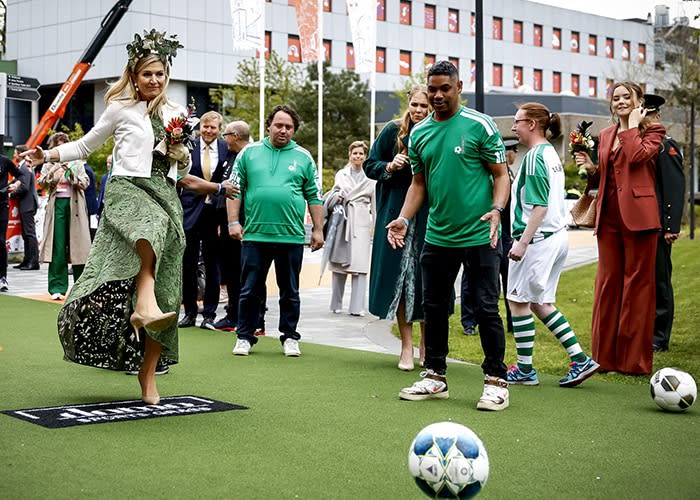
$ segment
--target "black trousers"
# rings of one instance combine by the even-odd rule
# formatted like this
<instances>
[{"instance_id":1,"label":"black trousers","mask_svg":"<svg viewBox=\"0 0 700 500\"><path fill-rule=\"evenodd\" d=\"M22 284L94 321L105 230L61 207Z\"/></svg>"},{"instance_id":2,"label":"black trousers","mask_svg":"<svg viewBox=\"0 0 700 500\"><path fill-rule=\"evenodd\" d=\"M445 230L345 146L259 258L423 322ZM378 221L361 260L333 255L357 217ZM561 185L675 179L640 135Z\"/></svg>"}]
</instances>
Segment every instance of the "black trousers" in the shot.
<instances>
[{"instance_id":1,"label":"black trousers","mask_svg":"<svg viewBox=\"0 0 700 500\"><path fill-rule=\"evenodd\" d=\"M0 277L7 277L7 257L8 259L7 251L6 238L9 214L8 204L5 202L0 202Z\"/></svg>"},{"instance_id":2,"label":"black trousers","mask_svg":"<svg viewBox=\"0 0 700 500\"><path fill-rule=\"evenodd\" d=\"M220 294L219 283L219 276L216 247L217 243L217 224L214 205L205 205L197 222L191 229L185 230L186 246L183 258L183 302L186 314L196 316L198 312L197 300L198 288L197 274L200 255L200 251L205 270L205 284L202 316L207 317L215 316Z\"/></svg>"},{"instance_id":3,"label":"black trousers","mask_svg":"<svg viewBox=\"0 0 700 500\"><path fill-rule=\"evenodd\" d=\"M23 264L33 266L39 263L39 256L38 243L36 235L36 229L34 217L35 215L35 211L25 211L20 213L24 251Z\"/></svg>"},{"instance_id":4,"label":"black trousers","mask_svg":"<svg viewBox=\"0 0 700 500\"><path fill-rule=\"evenodd\" d=\"M502 252L500 239L496 248L490 248L489 244L464 248L449 248L425 243L421 257L421 266L423 285L423 305L425 316L425 339L426 351L425 366L443 375L446 371L446 360L449 350L449 324L450 304L455 282L460 266L464 266L464 272L468 273L469 292L474 310L484 357L482 369L485 374L502 378L506 378L506 367L504 363L505 347L505 337L503 323L499 313L498 302L500 294L499 285L499 271Z\"/></svg>"},{"instance_id":5,"label":"black trousers","mask_svg":"<svg viewBox=\"0 0 700 500\"><path fill-rule=\"evenodd\" d=\"M674 316L674 298L671 278L672 276L672 268L671 253L672 245L666 243L662 233L658 238L656 257L656 311L653 340L653 344L666 350L669 344Z\"/></svg>"}]
</instances>

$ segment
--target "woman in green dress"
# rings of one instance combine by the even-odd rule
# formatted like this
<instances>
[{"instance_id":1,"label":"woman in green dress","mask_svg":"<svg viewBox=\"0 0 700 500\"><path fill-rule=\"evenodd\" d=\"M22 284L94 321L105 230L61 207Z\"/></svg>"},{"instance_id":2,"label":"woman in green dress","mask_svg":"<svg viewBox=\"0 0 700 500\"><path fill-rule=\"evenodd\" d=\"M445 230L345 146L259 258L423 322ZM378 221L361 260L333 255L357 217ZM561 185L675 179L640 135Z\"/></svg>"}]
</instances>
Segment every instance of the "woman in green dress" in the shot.
<instances>
[{"instance_id":1,"label":"woman in green dress","mask_svg":"<svg viewBox=\"0 0 700 500\"><path fill-rule=\"evenodd\" d=\"M419 321L421 326L420 357L421 364L424 356L423 330L422 284L418 262L423 245L427 220L427 205L422 208L409 228L405 246L401 249L392 249L386 239L386 225L398 216L412 179L412 173L407 154L409 133L415 124L427 116L430 111L426 85L415 85L408 94L408 108L399 120L389 122L382 130L373 145L363 167L368 178L376 180L376 213L369 287L369 311L380 318L397 319L402 346L398 367L402 370L414 369L412 335L413 321Z\"/></svg>"},{"instance_id":2,"label":"woman in green dress","mask_svg":"<svg viewBox=\"0 0 700 500\"><path fill-rule=\"evenodd\" d=\"M148 404L156 404L160 401L155 378L155 368L161 354L170 364L178 361L177 313L181 300L181 266L184 243L181 206L175 188L177 177L185 175L191 163L189 151L182 143L168 144L165 155L154 150L165 137L165 126L172 118L186 114L184 108L169 101L166 93L172 60L181 44L174 38L153 30L143 36L136 35L133 43L127 46L129 60L120 79L110 87L105 96L107 107L95 126L81 139L44 151L39 147L24 153L34 166L44 163L85 158L112 135L115 141L112 172L106 191L104 209L98 230L83 273L70 292L59 314L58 329L66 360L97 367L119 370L135 365L141 365L138 377L141 388L141 399Z\"/></svg>"}]
</instances>

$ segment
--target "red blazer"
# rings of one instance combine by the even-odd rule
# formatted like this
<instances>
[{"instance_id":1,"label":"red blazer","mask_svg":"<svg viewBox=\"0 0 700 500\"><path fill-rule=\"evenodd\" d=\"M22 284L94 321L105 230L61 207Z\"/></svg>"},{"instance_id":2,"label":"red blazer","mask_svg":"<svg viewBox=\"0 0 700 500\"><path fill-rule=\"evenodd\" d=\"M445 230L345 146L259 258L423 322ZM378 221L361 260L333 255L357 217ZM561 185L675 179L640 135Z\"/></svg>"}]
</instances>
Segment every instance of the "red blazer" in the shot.
<instances>
[{"instance_id":1,"label":"red blazer","mask_svg":"<svg viewBox=\"0 0 700 500\"><path fill-rule=\"evenodd\" d=\"M660 124L655 123L648 127L642 138L637 128L629 129L618 134L621 149L616 163L617 167L614 171L619 207L622 221L627 229L633 231L656 230L660 229L658 206L655 189L656 165L660 147L665 135L665 128ZM598 151L599 167L596 173L590 177L589 188L599 187L596 202L596 218L595 229L597 233L601 214L607 179L610 154L618 128L617 124L602 130L599 135L599 146Z\"/></svg>"}]
</instances>

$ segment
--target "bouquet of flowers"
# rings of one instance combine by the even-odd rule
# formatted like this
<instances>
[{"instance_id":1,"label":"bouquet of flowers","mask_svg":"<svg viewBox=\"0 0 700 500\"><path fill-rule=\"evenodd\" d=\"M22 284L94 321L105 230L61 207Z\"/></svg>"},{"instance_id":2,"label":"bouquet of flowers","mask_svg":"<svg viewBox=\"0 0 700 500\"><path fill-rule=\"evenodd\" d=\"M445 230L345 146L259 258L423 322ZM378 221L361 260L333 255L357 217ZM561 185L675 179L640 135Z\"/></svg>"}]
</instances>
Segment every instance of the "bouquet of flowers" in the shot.
<instances>
[{"instance_id":1,"label":"bouquet of flowers","mask_svg":"<svg viewBox=\"0 0 700 500\"><path fill-rule=\"evenodd\" d=\"M582 121L577 124L576 129L570 133L569 140L569 151L572 155L577 152L584 152L591 156L594 146L594 142L590 134L589 129L593 123L591 122ZM587 170L582 166L578 172L579 176L583 179L587 178Z\"/></svg>"},{"instance_id":2,"label":"bouquet of flowers","mask_svg":"<svg viewBox=\"0 0 700 500\"><path fill-rule=\"evenodd\" d=\"M185 114L181 114L170 119L165 127L164 136L155 148L157 152L166 157L168 145L176 145L181 144L191 151L195 145L194 129L199 124L199 119L195 116L196 108L193 100L187 107Z\"/></svg>"}]
</instances>

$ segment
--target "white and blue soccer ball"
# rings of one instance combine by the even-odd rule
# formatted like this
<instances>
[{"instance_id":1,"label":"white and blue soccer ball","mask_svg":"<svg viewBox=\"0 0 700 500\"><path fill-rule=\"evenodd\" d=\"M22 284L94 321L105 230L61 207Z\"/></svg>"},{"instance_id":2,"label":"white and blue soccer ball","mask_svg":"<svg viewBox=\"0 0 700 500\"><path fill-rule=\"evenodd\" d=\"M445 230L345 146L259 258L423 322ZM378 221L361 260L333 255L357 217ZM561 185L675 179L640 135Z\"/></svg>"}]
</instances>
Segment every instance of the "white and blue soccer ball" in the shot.
<instances>
[{"instance_id":1,"label":"white and blue soccer ball","mask_svg":"<svg viewBox=\"0 0 700 500\"><path fill-rule=\"evenodd\" d=\"M695 381L691 375L685 372L675 368L666 367L661 369L654 373L650 380L650 390L652 398L656 404L664 410L672 412L680 412L685 410L691 406L697 398L697 387Z\"/></svg>"},{"instance_id":2,"label":"white and blue soccer ball","mask_svg":"<svg viewBox=\"0 0 700 500\"><path fill-rule=\"evenodd\" d=\"M411 444L408 456L408 468L419 488L427 495L433 498L451 498L462 499L471 498L479 493L487 481L489 470L489 462L487 453L479 437L469 428L453 422L441 422L429 425L421 430Z\"/></svg>"}]
</instances>

